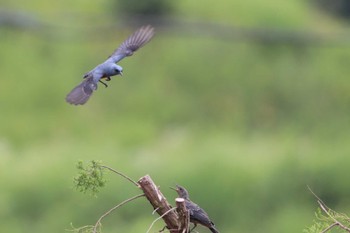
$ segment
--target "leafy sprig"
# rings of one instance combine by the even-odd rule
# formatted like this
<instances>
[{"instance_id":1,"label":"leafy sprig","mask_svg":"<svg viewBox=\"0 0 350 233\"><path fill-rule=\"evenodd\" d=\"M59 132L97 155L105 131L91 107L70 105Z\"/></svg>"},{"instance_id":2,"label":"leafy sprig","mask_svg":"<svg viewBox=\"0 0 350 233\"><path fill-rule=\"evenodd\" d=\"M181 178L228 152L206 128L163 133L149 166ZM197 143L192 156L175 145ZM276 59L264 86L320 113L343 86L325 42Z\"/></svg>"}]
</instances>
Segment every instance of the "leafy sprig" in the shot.
<instances>
[{"instance_id":1,"label":"leafy sprig","mask_svg":"<svg viewBox=\"0 0 350 233\"><path fill-rule=\"evenodd\" d=\"M96 161L92 160L87 166L84 166L83 162L79 161L76 167L77 167L78 171L78 175L74 178L74 184L77 190L83 193L89 193L94 196L97 196L97 192L98 193L100 188L104 187L106 181L104 178L104 170L102 166L100 161Z\"/></svg>"}]
</instances>

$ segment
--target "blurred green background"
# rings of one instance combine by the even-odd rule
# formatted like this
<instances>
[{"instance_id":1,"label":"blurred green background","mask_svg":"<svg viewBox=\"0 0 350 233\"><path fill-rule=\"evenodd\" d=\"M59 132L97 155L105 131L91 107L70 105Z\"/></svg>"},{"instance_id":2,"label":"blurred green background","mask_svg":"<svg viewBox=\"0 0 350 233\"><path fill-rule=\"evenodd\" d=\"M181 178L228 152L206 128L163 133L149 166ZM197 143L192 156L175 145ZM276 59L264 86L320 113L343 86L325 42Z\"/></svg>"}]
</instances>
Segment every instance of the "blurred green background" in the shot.
<instances>
[{"instance_id":1,"label":"blurred green background","mask_svg":"<svg viewBox=\"0 0 350 233\"><path fill-rule=\"evenodd\" d=\"M301 1L253 0L215 1L211 0L145 1L145 6L139 6L137 1L84 1L2 0L0 14L1 77L0 88L0 218L1 232L19 233L26 232L65 232L72 224L76 227L95 223L101 214L123 200L140 192L129 183L116 175L109 175L107 185L96 198L74 191L72 180L76 173L75 165L78 160L98 160L136 179L149 173L172 204L176 194L167 187L178 183L189 189L192 199L206 210L221 232L295 233L312 224L317 203L305 186L309 185L331 208L350 214L350 186L348 182L350 155L350 41L347 17L338 18L335 9L328 13L323 1ZM75 107L64 102L65 95L81 81L82 75L104 60L137 27L151 22L156 28L156 37L135 55L120 62L124 69L124 77L114 77L107 88L100 85L99 89L85 106ZM147 201L138 200L118 210L103 222L103 232L145 232L156 217ZM162 229L162 223L158 222L151 232ZM199 227L198 232L210 232Z\"/></svg>"}]
</instances>

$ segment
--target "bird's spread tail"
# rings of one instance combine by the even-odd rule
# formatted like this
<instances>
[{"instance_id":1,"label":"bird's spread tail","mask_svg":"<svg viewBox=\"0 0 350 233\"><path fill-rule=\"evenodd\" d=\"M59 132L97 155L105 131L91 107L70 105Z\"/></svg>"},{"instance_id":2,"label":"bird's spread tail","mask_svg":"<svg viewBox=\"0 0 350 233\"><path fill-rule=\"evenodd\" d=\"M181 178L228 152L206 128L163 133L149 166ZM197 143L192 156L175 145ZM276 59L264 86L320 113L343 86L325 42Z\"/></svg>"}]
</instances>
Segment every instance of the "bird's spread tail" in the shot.
<instances>
[{"instance_id":1,"label":"bird's spread tail","mask_svg":"<svg viewBox=\"0 0 350 233\"><path fill-rule=\"evenodd\" d=\"M67 95L66 100L68 103L76 105L82 105L86 103L92 94L97 88L97 84L93 81L92 77L87 77L89 78L84 79L84 81L77 86Z\"/></svg>"}]
</instances>

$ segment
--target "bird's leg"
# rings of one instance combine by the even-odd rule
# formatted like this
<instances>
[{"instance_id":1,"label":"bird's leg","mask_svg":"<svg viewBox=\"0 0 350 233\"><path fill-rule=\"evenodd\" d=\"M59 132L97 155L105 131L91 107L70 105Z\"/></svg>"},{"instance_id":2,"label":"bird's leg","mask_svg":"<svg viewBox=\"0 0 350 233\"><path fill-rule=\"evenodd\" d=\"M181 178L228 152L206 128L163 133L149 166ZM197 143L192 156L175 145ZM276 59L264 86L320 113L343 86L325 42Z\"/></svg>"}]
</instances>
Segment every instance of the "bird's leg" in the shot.
<instances>
[{"instance_id":1,"label":"bird's leg","mask_svg":"<svg viewBox=\"0 0 350 233\"><path fill-rule=\"evenodd\" d=\"M100 80L98 81L101 83L107 88L109 86L107 84Z\"/></svg>"},{"instance_id":2,"label":"bird's leg","mask_svg":"<svg viewBox=\"0 0 350 233\"><path fill-rule=\"evenodd\" d=\"M166 228L166 226L165 226L160 230L159 231L159 232L163 232Z\"/></svg>"},{"instance_id":3,"label":"bird's leg","mask_svg":"<svg viewBox=\"0 0 350 233\"><path fill-rule=\"evenodd\" d=\"M194 227L192 229L191 228L189 232L192 232L197 226L196 222L195 224L194 222Z\"/></svg>"},{"instance_id":4,"label":"bird's leg","mask_svg":"<svg viewBox=\"0 0 350 233\"><path fill-rule=\"evenodd\" d=\"M100 82L106 87L108 87L108 85L100 80L104 78L106 81L110 81L112 79L108 76L106 77L104 77L99 80L99 82Z\"/></svg>"},{"instance_id":5,"label":"bird's leg","mask_svg":"<svg viewBox=\"0 0 350 233\"><path fill-rule=\"evenodd\" d=\"M168 230L167 226L164 226L160 231L159 229L159 233L162 232L164 232L167 228ZM171 231L173 230L169 229L170 232L173 232ZM175 229L174 228L174 230L175 230Z\"/></svg>"}]
</instances>

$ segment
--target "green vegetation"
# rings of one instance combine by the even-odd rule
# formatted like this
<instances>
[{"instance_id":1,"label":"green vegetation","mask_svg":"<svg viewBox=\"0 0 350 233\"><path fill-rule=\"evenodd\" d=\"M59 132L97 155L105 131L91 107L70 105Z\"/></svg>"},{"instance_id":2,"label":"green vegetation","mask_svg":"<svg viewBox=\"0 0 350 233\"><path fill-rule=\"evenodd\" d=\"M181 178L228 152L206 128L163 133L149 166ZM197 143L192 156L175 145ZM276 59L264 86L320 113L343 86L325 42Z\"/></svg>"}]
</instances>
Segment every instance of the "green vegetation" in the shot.
<instances>
[{"instance_id":1,"label":"green vegetation","mask_svg":"<svg viewBox=\"0 0 350 233\"><path fill-rule=\"evenodd\" d=\"M79 173L74 179L74 183L77 189L81 192L86 193L90 191L94 196L98 193L100 188L104 187L106 180L102 177L104 176L103 172L103 168L101 167L101 163L97 161L91 161L91 164L90 164L86 167L83 166L83 162L79 161L77 165L77 170L78 168Z\"/></svg>"},{"instance_id":2,"label":"green vegetation","mask_svg":"<svg viewBox=\"0 0 350 233\"><path fill-rule=\"evenodd\" d=\"M36 29L0 28L1 59L0 112L0 224L2 232L21 233L29 230L37 233L52 232L63 232L71 226L82 226L95 223L98 217L112 206L136 194L135 189L123 180L106 176L109 185L100 191L97 198L81 194L74 189L72 180L76 173L75 165L77 161L101 160L135 179L149 173L170 201L177 196L169 187L176 183L183 185L190 191L192 199L206 209L221 232L299 233L312 223L317 204L307 189L307 184L332 208L349 214L349 186L346 180L350 158L350 65L350 49L347 45L335 42L298 44L288 43L273 44L258 40L235 40L218 34L189 32L181 27L157 28L156 38L133 57L123 60L124 76L113 78L106 89L102 85L85 107L77 107L66 104L63 97L80 81L83 74L105 59L134 28L119 27L123 24L111 10L112 3L108 1L42 1L4 0L3 7L33 13L45 26ZM281 3L275 0L257 1L203 1L177 1L172 18L182 18L189 26L192 21L215 22L231 27L272 28L284 31L321 32L332 38L345 31L346 25L313 9L304 1L298 0ZM103 224L103 232L145 232L155 217L147 203L137 203L120 209ZM161 223L153 229L162 229ZM198 232L207 232L202 228L198 228Z\"/></svg>"},{"instance_id":3,"label":"green vegetation","mask_svg":"<svg viewBox=\"0 0 350 233\"><path fill-rule=\"evenodd\" d=\"M320 233L330 232L336 229L338 233L339 232L350 232L350 228L348 226L349 218L346 214L339 213L330 209L321 201L319 201L320 208L318 208L315 214L316 220L314 220L314 224L307 228L303 230L303 232L308 233L317 233L322 232Z\"/></svg>"}]
</instances>

